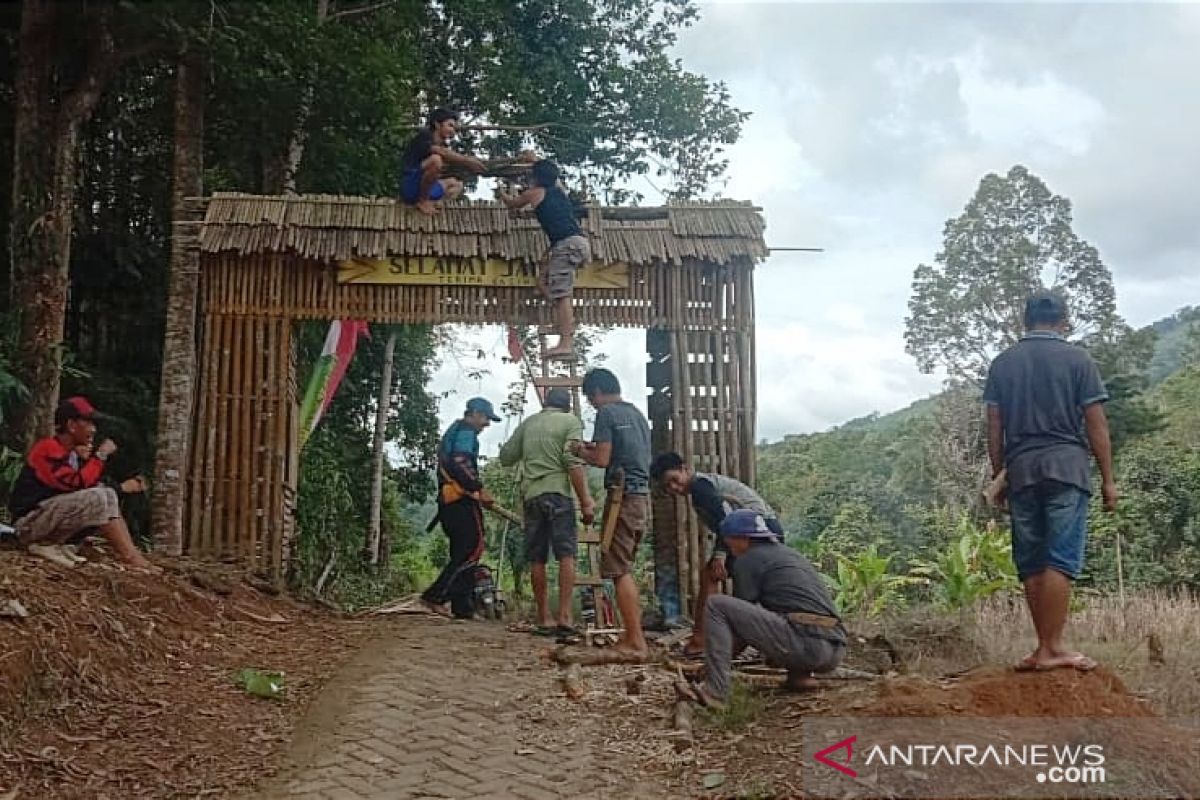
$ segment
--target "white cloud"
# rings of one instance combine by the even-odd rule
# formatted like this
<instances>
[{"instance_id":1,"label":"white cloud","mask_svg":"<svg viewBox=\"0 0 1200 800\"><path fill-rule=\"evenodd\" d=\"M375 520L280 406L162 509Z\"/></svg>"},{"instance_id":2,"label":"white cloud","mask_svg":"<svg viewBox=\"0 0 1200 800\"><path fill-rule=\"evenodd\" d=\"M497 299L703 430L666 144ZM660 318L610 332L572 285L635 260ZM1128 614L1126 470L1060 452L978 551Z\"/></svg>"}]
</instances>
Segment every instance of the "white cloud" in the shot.
<instances>
[{"instance_id":1,"label":"white cloud","mask_svg":"<svg viewBox=\"0 0 1200 800\"><path fill-rule=\"evenodd\" d=\"M866 413L896 409L938 388L936 378L921 375L903 349L903 326L914 266L937 253L945 220L960 213L984 174L1023 163L1074 203L1076 230L1098 247L1116 276L1119 309L1134 324L1145 324L1186 304L1200 304L1200 234L1195 212L1200 163L1194 132L1200 128L1200 96L1193 77L1200 73L1200 6L1181 4L809 4L724 2L704 5L700 24L682 36L677 51L688 67L727 83L738 106L753 113L742 140L730 150L730 173L723 194L763 205L770 245L825 247L824 254L777 253L757 270L760 437L823 429ZM471 380L466 365L447 363L433 385L459 391L441 407L447 425L472 392L502 398L517 370L497 364L504 348L500 329L477 329L470 335L492 354L492 375ZM644 339L641 331L618 331L606 338L601 347L626 387L626 397L644 406ZM503 436L488 432L483 447L494 450Z\"/></svg>"}]
</instances>

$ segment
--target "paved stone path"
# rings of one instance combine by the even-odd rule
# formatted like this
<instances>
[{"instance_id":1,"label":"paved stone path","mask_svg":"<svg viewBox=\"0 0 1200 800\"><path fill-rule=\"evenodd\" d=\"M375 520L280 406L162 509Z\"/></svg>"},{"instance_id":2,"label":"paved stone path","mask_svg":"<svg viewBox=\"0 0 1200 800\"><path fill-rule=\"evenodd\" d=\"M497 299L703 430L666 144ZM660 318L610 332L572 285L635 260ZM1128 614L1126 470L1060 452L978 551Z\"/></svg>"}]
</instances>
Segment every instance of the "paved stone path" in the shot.
<instances>
[{"instance_id":1,"label":"paved stone path","mask_svg":"<svg viewBox=\"0 0 1200 800\"><path fill-rule=\"evenodd\" d=\"M460 623L420 616L395 618L381 638L359 652L324 691L300 727L281 776L257 796L261 800L345 800L424 798L508 798L540 800L563 797L669 797L667 788L611 754L601 752L603 718L561 723L561 735L547 736L548 719L534 725L521 712L540 697L561 691L557 671L539 663L538 652L549 640L505 632L498 623Z\"/></svg>"}]
</instances>

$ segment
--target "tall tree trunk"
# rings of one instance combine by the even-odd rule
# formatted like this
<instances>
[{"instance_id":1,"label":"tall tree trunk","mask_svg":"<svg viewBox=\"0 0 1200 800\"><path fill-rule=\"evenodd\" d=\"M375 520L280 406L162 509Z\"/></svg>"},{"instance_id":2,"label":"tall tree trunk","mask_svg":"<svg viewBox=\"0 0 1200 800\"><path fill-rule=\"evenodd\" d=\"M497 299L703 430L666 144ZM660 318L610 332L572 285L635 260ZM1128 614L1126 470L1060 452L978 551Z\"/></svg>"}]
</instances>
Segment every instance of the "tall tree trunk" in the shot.
<instances>
[{"instance_id":1,"label":"tall tree trunk","mask_svg":"<svg viewBox=\"0 0 1200 800\"><path fill-rule=\"evenodd\" d=\"M80 80L64 93L53 112L52 76L56 60L54 29L55 4L49 0L24 0L17 84L17 115L14 134L14 194L11 235L12 299L21 316L15 371L29 390L29 403L19 411L11 432L17 444L26 445L39 436L49 433L59 393L63 340L68 294L70 253L76 192L79 130L93 115L104 90L123 61L133 53L117 54L111 28L112 6L101 6L92 25Z\"/></svg>"},{"instance_id":2,"label":"tall tree trunk","mask_svg":"<svg viewBox=\"0 0 1200 800\"><path fill-rule=\"evenodd\" d=\"M296 178L303 159L308 133L307 128L315 92L315 87L318 76L314 74L304 89L297 111L296 118L281 172L281 189L284 194L296 194ZM329 17L330 0L317 0L317 26L323 25Z\"/></svg>"},{"instance_id":3,"label":"tall tree trunk","mask_svg":"<svg viewBox=\"0 0 1200 800\"><path fill-rule=\"evenodd\" d=\"M377 565L380 559L381 543L381 513L385 438L386 424L390 406L394 358L397 335L394 326L389 332L385 348L373 443L372 480L371 487L369 529L367 548L371 565Z\"/></svg>"},{"instance_id":4,"label":"tall tree trunk","mask_svg":"<svg viewBox=\"0 0 1200 800\"><path fill-rule=\"evenodd\" d=\"M9 241L11 264L11 307L20 314L19 343L13 368L31 392L27 403L17 409L11 422L10 435L13 446L24 448L51 425L53 408L57 399L61 353L57 345L61 340L67 264L54 261L61 251L52 215L55 153L46 136L53 123L51 75L54 56L53 5L47 0L24 0L16 75L12 195Z\"/></svg>"},{"instance_id":5,"label":"tall tree trunk","mask_svg":"<svg viewBox=\"0 0 1200 800\"><path fill-rule=\"evenodd\" d=\"M174 142L172 200L173 231L171 241L170 268L156 450L155 477L156 487L152 500L152 526L156 550L173 555L182 554L185 477L189 450L196 364L196 328L199 256L195 241L196 223L181 222L186 216L184 198L200 196L202 190L206 54L192 44L181 51L177 63L174 117Z\"/></svg>"}]
</instances>

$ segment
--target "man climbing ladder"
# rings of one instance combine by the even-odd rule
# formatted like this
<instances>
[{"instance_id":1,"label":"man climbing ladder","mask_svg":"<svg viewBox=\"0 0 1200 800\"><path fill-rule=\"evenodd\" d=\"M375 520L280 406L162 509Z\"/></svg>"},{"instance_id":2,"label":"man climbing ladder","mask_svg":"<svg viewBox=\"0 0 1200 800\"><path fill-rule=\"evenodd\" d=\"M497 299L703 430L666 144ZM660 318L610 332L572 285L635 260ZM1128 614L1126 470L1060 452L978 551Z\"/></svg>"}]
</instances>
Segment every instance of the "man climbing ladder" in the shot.
<instances>
[{"instance_id":1,"label":"man climbing ladder","mask_svg":"<svg viewBox=\"0 0 1200 800\"><path fill-rule=\"evenodd\" d=\"M544 352L542 357L550 359L568 359L574 357L574 315L572 298L576 271L591 259L590 243L577 222L573 205L559 183L560 171L556 163L545 158L535 162L532 167L533 185L517 195L498 194L499 199L510 209L533 208L540 224L550 241L550 248L546 262L539 274L539 284L542 292L554 305L555 320L560 339L555 347Z\"/></svg>"}]
</instances>

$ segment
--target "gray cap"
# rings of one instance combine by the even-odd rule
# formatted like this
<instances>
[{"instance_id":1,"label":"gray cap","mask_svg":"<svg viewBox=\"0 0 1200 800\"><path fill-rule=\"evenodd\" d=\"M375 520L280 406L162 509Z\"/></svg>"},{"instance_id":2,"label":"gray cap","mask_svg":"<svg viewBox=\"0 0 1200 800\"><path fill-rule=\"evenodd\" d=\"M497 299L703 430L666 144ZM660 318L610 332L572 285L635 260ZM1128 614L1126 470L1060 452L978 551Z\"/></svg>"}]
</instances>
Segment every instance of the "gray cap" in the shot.
<instances>
[{"instance_id":1,"label":"gray cap","mask_svg":"<svg viewBox=\"0 0 1200 800\"><path fill-rule=\"evenodd\" d=\"M567 389L560 387L549 389L544 402L544 406L567 410L572 407L572 401L571 394Z\"/></svg>"}]
</instances>

